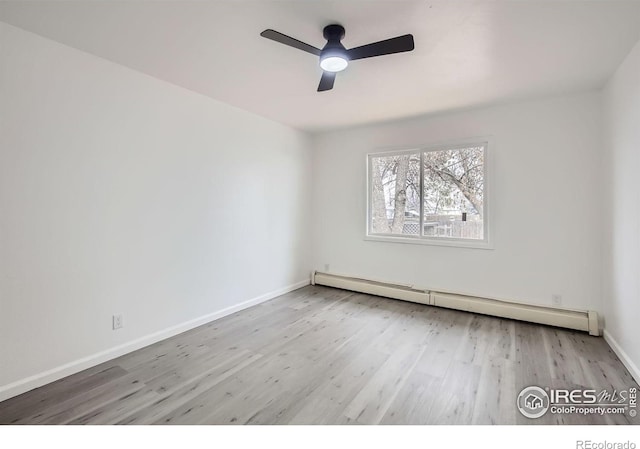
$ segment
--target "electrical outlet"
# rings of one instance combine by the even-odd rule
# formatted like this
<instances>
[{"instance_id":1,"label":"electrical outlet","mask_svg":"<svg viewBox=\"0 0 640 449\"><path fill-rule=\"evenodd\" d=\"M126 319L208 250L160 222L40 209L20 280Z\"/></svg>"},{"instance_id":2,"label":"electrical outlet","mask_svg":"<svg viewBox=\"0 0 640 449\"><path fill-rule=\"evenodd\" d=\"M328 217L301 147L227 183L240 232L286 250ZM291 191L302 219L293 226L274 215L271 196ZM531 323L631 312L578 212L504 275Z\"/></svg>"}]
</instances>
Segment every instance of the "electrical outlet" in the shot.
<instances>
[{"instance_id":1,"label":"electrical outlet","mask_svg":"<svg viewBox=\"0 0 640 449\"><path fill-rule=\"evenodd\" d=\"M562 296L558 294L552 294L552 302L553 306L559 307L562 306Z\"/></svg>"},{"instance_id":2,"label":"electrical outlet","mask_svg":"<svg viewBox=\"0 0 640 449\"><path fill-rule=\"evenodd\" d=\"M328 264L324 264L324 270L325 272L329 272L330 268L330 265Z\"/></svg>"},{"instance_id":3,"label":"electrical outlet","mask_svg":"<svg viewBox=\"0 0 640 449\"><path fill-rule=\"evenodd\" d=\"M113 315L112 320L112 325L114 331L123 327L123 319L122 315Z\"/></svg>"}]
</instances>

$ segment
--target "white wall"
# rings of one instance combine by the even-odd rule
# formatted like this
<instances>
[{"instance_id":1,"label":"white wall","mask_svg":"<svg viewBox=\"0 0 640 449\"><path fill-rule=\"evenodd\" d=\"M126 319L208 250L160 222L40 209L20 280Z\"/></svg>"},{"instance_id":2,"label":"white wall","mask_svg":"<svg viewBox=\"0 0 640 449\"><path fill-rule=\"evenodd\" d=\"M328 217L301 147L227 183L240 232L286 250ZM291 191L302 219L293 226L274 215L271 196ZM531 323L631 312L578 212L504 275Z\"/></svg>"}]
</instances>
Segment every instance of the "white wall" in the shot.
<instances>
[{"instance_id":1,"label":"white wall","mask_svg":"<svg viewBox=\"0 0 640 449\"><path fill-rule=\"evenodd\" d=\"M0 398L37 384L39 378L20 381L48 370L55 370L39 380L50 380L58 374L67 374L92 359L57 372L56 368L181 323L227 308L309 279L308 243L311 161L309 137L297 131L98 58L0 23ZM112 331L111 315L123 313L125 328Z\"/></svg>"},{"instance_id":2,"label":"white wall","mask_svg":"<svg viewBox=\"0 0 640 449\"><path fill-rule=\"evenodd\" d=\"M604 246L605 250L604 258L605 280L604 286L605 314L607 337L640 383L640 349L638 327L640 323L640 48L640 41L634 48L606 85L603 96L604 110L604 125L605 176L603 184L606 188L604 215L606 219Z\"/></svg>"},{"instance_id":3,"label":"white wall","mask_svg":"<svg viewBox=\"0 0 640 449\"><path fill-rule=\"evenodd\" d=\"M330 272L412 284L417 286L550 305L552 293L562 294L564 307L601 311L601 125L600 94L594 92L584 94L409 120L323 134L315 136L314 167L314 238L313 261L314 269L324 270L324 264L330 264ZM395 147L401 148L491 134L496 142L492 148L491 205L494 250L443 247L370 241L363 240L366 220L366 185L365 162L367 153Z\"/></svg>"}]
</instances>

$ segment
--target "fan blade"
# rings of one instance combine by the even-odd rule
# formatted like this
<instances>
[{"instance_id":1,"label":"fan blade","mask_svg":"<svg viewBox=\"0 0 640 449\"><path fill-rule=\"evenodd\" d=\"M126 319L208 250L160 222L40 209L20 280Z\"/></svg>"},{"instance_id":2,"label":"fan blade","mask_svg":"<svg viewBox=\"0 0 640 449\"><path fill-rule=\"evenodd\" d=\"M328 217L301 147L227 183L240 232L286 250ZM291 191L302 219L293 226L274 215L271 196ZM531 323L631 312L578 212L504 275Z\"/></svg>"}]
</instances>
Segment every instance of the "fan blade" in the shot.
<instances>
[{"instance_id":1,"label":"fan blade","mask_svg":"<svg viewBox=\"0 0 640 449\"><path fill-rule=\"evenodd\" d=\"M283 34L271 29L268 29L260 33L261 36L272 40L304 51L315 55L320 57L321 50L317 48L298 40Z\"/></svg>"},{"instance_id":2,"label":"fan blade","mask_svg":"<svg viewBox=\"0 0 640 449\"><path fill-rule=\"evenodd\" d=\"M411 51L414 49L414 43L413 36L410 34L401 36L381 41L350 49L347 52L349 59L354 60L390 54Z\"/></svg>"},{"instance_id":3,"label":"fan blade","mask_svg":"<svg viewBox=\"0 0 640 449\"><path fill-rule=\"evenodd\" d=\"M317 92L331 90L333 87L336 75L336 73L334 72L330 72L324 71L319 84Z\"/></svg>"}]
</instances>

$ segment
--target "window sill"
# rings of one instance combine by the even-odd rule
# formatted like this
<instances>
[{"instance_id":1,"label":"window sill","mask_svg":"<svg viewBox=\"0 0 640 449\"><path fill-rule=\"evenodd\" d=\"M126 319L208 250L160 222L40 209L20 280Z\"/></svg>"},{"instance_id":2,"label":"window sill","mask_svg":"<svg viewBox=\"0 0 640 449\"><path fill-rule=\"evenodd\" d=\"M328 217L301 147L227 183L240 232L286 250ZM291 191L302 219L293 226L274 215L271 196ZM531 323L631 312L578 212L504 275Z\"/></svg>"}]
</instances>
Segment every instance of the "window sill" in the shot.
<instances>
[{"instance_id":1,"label":"window sill","mask_svg":"<svg viewBox=\"0 0 640 449\"><path fill-rule=\"evenodd\" d=\"M414 244L421 245L454 247L463 248L478 249L493 250L491 243L485 240L471 241L459 239L435 238L404 237L400 236L377 235L366 235L364 238L365 241L373 241L393 243Z\"/></svg>"}]
</instances>

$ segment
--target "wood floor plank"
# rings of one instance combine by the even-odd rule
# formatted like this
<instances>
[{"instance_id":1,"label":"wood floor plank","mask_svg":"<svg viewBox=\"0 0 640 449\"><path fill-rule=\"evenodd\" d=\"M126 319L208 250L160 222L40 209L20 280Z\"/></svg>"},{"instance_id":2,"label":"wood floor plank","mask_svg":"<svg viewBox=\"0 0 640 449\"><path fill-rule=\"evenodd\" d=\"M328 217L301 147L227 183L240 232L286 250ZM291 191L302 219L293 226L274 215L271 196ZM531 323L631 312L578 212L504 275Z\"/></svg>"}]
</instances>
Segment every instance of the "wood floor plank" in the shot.
<instances>
[{"instance_id":1,"label":"wood floor plank","mask_svg":"<svg viewBox=\"0 0 640 449\"><path fill-rule=\"evenodd\" d=\"M119 400L108 402L82 414L76 414L76 417L67 421L67 424L76 425L90 424L95 425L114 423L133 414L137 410L148 404L156 401L161 397L160 394L151 388L146 387L136 391L132 394L121 397Z\"/></svg>"},{"instance_id":2,"label":"wood floor plank","mask_svg":"<svg viewBox=\"0 0 640 449\"><path fill-rule=\"evenodd\" d=\"M439 390L438 394L434 399L434 403L428 418L427 419L427 424L468 424L472 423L479 384L481 377L481 367L475 364L454 360L445 375Z\"/></svg>"},{"instance_id":3,"label":"wood floor plank","mask_svg":"<svg viewBox=\"0 0 640 449\"><path fill-rule=\"evenodd\" d=\"M619 391L638 386L604 340L578 332L416 304L320 286L307 286L131 353L0 403L0 424L448 424L639 424L638 419L623 415L548 414L535 420L523 417L516 408L516 397L525 386L562 389L594 388Z\"/></svg>"},{"instance_id":4,"label":"wood floor plank","mask_svg":"<svg viewBox=\"0 0 640 449\"><path fill-rule=\"evenodd\" d=\"M389 358L389 354L373 350L366 350L362 353L357 355L351 360L337 373L328 377L320 388L315 390L299 408L288 423L294 424L336 424L348 418L343 414L346 408L384 363ZM354 423L356 420L348 420Z\"/></svg>"},{"instance_id":5,"label":"wood floor plank","mask_svg":"<svg viewBox=\"0 0 640 449\"><path fill-rule=\"evenodd\" d=\"M343 415L362 424L378 424L382 419L422 355L425 349L423 345L408 344L403 346L398 346L376 373L347 407Z\"/></svg>"},{"instance_id":6,"label":"wood floor plank","mask_svg":"<svg viewBox=\"0 0 640 449\"><path fill-rule=\"evenodd\" d=\"M587 388L589 384L579 358L573 351L567 351L571 346L571 342L567 337L565 332L555 328L541 328L542 340L545 348L549 356L547 360L549 371L553 379L558 379L575 386L579 385L583 388Z\"/></svg>"},{"instance_id":7,"label":"wood floor plank","mask_svg":"<svg viewBox=\"0 0 640 449\"><path fill-rule=\"evenodd\" d=\"M34 415L26 417L16 423L21 424L27 423L34 424L65 423L89 411L91 411L107 403L113 402L130 396L144 387L144 383L140 382L140 376L128 373L126 375L113 379L108 382L102 383L94 388L73 394L61 399L59 401Z\"/></svg>"},{"instance_id":8,"label":"wood floor plank","mask_svg":"<svg viewBox=\"0 0 640 449\"><path fill-rule=\"evenodd\" d=\"M454 358L458 350L459 344L472 320L473 316L469 314L462 314L449 310L442 309L440 310L435 310L431 313L433 324L425 340L426 349L423 355L416 365L416 370L438 378L443 378Z\"/></svg>"},{"instance_id":9,"label":"wood floor plank","mask_svg":"<svg viewBox=\"0 0 640 449\"><path fill-rule=\"evenodd\" d=\"M516 388L521 389L525 387L533 385L542 387L550 385L552 380L552 374L550 368L553 364L552 355L544 344L543 331L543 327L528 323L516 322Z\"/></svg>"},{"instance_id":10,"label":"wood floor plank","mask_svg":"<svg viewBox=\"0 0 640 449\"><path fill-rule=\"evenodd\" d=\"M217 386L232 379L235 374L260 359L262 355L243 351L227 362L204 372L199 376L162 394L160 398L145 404L114 422L118 424L137 424L170 423L177 414L177 410L185 404L207 394L213 390L218 392L224 390L226 396L230 395L223 386L216 390Z\"/></svg>"},{"instance_id":11,"label":"wood floor plank","mask_svg":"<svg viewBox=\"0 0 640 449\"><path fill-rule=\"evenodd\" d=\"M517 411L515 406L517 398L515 383L515 361L505 359L488 358L482 365L471 421L472 424L515 424Z\"/></svg>"},{"instance_id":12,"label":"wood floor plank","mask_svg":"<svg viewBox=\"0 0 640 449\"><path fill-rule=\"evenodd\" d=\"M127 371L118 366L101 366L99 371L90 369L21 395L0 403L0 423L14 424L31 416L45 413L48 408L67 398L72 394L77 395L113 380L127 375Z\"/></svg>"},{"instance_id":13,"label":"wood floor plank","mask_svg":"<svg viewBox=\"0 0 640 449\"><path fill-rule=\"evenodd\" d=\"M379 424L420 425L428 424L428 420L435 403L433 400L439 393L443 379L435 377L420 371L414 369L408 377L405 383L396 396L390 405Z\"/></svg>"},{"instance_id":14,"label":"wood floor plank","mask_svg":"<svg viewBox=\"0 0 640 449\"><path fill-rule=\"evenodd\" d=\"M287 423L312 393L329 377L335 374L337 370L355 356L365 342L360 332L366 323L362 321L351 321L349 326L336 322L320 322L310 331L293 341L290 346L272 354L272 357L265 357L264 364L256 364L250 369L238 374L237 379L250 386L243 394L232 399L207 416L203 422L210 423L261 424ZM318 366L324 367L319 371ZM299 382L300 378L306 381Z\"/></svg>"}]
</instances>

